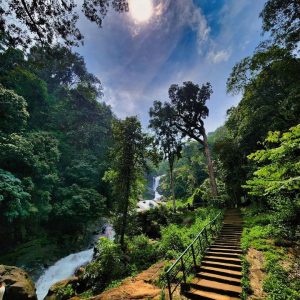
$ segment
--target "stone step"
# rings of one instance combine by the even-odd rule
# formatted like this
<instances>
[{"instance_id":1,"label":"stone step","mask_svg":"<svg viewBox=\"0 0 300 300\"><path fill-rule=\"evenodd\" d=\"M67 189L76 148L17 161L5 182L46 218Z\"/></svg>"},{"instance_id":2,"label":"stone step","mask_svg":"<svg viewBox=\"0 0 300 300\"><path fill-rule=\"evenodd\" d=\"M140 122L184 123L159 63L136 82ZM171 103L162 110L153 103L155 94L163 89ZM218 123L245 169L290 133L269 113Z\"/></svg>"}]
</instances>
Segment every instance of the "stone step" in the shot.
<instances>
[{"instance_id":1,"label":"stone step","mask_svg":"<svg viewBox=\"0 0 300 300\"><path fill-rule=\"evenodd\" d=\"M214 241L231 241L236 242L236 241L240 242L240 237L228 237L220 236L219 238Z\"/></svg>"},{"instance_id":2,"label":"stone step","mask_svg":"<svg viewBox=\"0 0 300 300\"><path fill-rule=\"evenodd\" d=\"M218 238L228 238L233 239L231 238L236 239L240 239L241 237L241 235L237 235L231 234L233 235L224 234L220 234Z\"/></svg>"},{"instance_id":3,"label":"stone step","mask_svg":"<svg viewBox=\"0 0 300 300\"><path fill-rule=\"evenodd\" d=\"M225 214L223 225L216 240L214 240L212 245L209 246L202 261L201 266L196 267L196 275L190 284L190 290L185 292L185 296L189 299L224 300L236 300L241 299L242 287L241 288L242 269L240 256L244 253L243 252L240 247L240 242L243 230L243 221L240 212L236 209L228 209Z\"/></svg>"},{"instance_id":4,"label":"stone step","mask_svg":"<svg viewBox=\"0 0 300 300\"><path fill-rule=\"evenodd\" d=\"M214 268L226 269L240 271L242 270L242 267L239 265L234 264L230 263L217 262L213 261L208 261L205 259L202 263L203 266L216 267Z\"/></svg>"},{"instance_id":5,"label":"stone step","mask_svg":"<svg viewBox=\"0 0 300 300\"><path fill-rule=\"evenodd\" d=\"M242 253L229 252L225 252L209 250L209 251L206 252L206 255L212 256L216 256L232 258L240 258L241 254Z\"/></svg>"},{"instance_id":6,"label":"stone step","mask_svg":"<svg viewBox=\"0 0 300 300\"><path fill-rule=\"evenodd\" d=\"M209 247L208 251L226 253L231 254L229 253L238 254L240 255L243 254L243 251L238 248L235 249L225 248L214 246L210 246L212 247Z\"/></svg>"},{"instance_id":7,"label":"stone step","mask_svg":"<svg viewBox=\"0 0 300 300\"><path fill-rule=\"evenodd\" d=\"M213 300L240 300L240 298L238 297L234 297L223 295L216 293L205 291L200 290L192 289L185 294L188 299L194 299Z\"/></svg>"},{"instance_id":8,"label":"stone step","mask_svg":"<svg viewBox=\"0 0 300 300\"><path fill-rule=\"evenodd\" d=\"M214 256L206 255L204 259L207 261L219 262L224 263L228 263L237 265L241 265L241 259L237 258L226 257L222 256Z\"/></svg>"},{"instance_id":9,"label":"stone step","mask_svg":"<svg viewBox=\"0 0 300 300\"><path fill-rule=\"evenodd\" d=\"M241 286L238 286L224 283L218 282L212 280L202 279L195 278L190 285L193 289L201 290L218 293L223 295L239 297L242 292L242 290Z\"/></svg>"},{"instance_id":10,"label":"stone step","mask_svg":"<svg viewBox=\"0 0 300 300\"><path fill-rule=\"evenodd\" d=\"M236 245L227 244L223 243L219 243L215 242L211 247L223 248L236 250L240 250L240 247Z\"/></svg>"},{"instance_id":11,"label":"stone step","mask_svg":"<svg viewBox=\"0 0 300 300\"><path fill-rule=\"evenodd\" d=\"M202 266L198 268L197 268L199 273L204 272L221 275L226 276L235 277L233 278L241 279L242 277L242 272L240 271L226 269L214 267L206 266Z\"/></svg>"},{"instance_id":12,"label":"stone step","mask_svg":"<svg viewBox=\"0 0 300 300\"><path fill-rule=\"evenodd\" d=\"M221 244L231 246L229 245L233 246L237 246L240 247L240 241L234 240L229 240L217 239L219 240L215 240L214 243L215 244Z\"/></svg>"},{"instance_id":13,"label":"stone step","mask_svg":"<svg viewBox=\"0 0 300 300\"><path fill-rule=\"evenodd\" d=\"M235 285L239 286L241 285L241 281L240 278L236 278L234 277L221 275L208 272L201 272L196 274L196 277L204 279L211 280L223 283Z\"/></svg>"}]
</instances>

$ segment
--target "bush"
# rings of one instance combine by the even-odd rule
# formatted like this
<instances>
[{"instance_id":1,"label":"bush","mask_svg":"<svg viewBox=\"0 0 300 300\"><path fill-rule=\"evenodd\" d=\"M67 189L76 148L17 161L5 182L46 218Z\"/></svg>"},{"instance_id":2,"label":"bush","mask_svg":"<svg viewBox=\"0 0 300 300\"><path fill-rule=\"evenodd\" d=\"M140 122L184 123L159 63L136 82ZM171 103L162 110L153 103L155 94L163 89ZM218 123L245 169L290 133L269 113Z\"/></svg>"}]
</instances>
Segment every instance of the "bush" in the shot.
<instances>
[{"instance_id":1,"label":"bush","mask_svg":"<svg viewBox=\"0 0 300 300\"><path fill-rule=\"evenodd\" d=\"M248 249L249 247L253 247L259 250L266 250L268 247L266 240L271 234L272 230L271 226L255 226L251 228L245 228L243 232L241 244L242 249Z\"/></svg>"},{"instance_id":2,"label":"bush","mask_svg":"<svg viewBox=\"0 0 300 300\"><path fill-rule=\"evenodd\" d=\"M110 240L102 237L99 240L96 247L96 251L95 255L96 259L87 265L86 269L83 275L83 279L86 283L87 287L91 287L95 292L101 292L108 285L114 280L121 278L126 275L128 271L124 262L125 258L123 253L119 244L117 244Z\"/></svg>"},{"instance_id":3,"label":"bush","mask_svg":"<svg viewBox=\"0 0 300 300\"><path fill-rule=\"evenodd\" d=\"M263 289L268 294L266 299L271 300L281 300L289 299L293 300L300 299L300 281L297 274L293 276L294 270L293 259L286 255L288 249L284 247L278 247L274 241L274 228L273 223L277 218L274 212L267 214L266 212L260 213L258 207L254 207L245 209L244 212L245 228L242 237L242 248L247 249L250 247L263 251L265 263L264 267L267 275L263 283ZM246 287L244 295L249 292L246 279L243 278L243 284ZM285 212L282 212L282 216L286 216ZM277 226L275 230L279 230ZM295 260L294 264L298 264Z\"/></svg>"},{"instance_id":4,"label":"bush","mask_svg":"<svg viewBox=\"0 0 300 300\"><path fill-rule=\"evenodd\" d=\"M288 198L277 196L268 201L272 204L273 208L274 206L274 211L271 219L274 229L273 233L275 237L280 238L294 239L296 231L297 225L299 225L300 213L300 198L295 201L292 201Z\"/></svg>"},{"instance_id":5,"label":"bush","mask_svg":"<svg viewBox=\"0 0 300 300\"><path fill-rule=\"evenodd\" d=\"M133 270L139 271L147 268L157 260L158 256L158 252L156 243L151 242L148 237L144 235L140 235L135 237L128 241L127 248L127 254L128 256L129 254L132 271Z\"/></svg>"},{"instance_id":6,"label":"bush","mask_svg":"<svg viewBox=\"0 0 300 300\"><path fill-rule=\"evenodd\" d=\"M167 227L163 228L162 228L161 232L162 236L161 241L159 247L159 251L161 256L165 256L166 259L172 259L174 258L181 253L185 249L187 245L190 240L187 235L187 230L183 231L179 226L175 224L172 224Z\"/></svg>"}]
</instances>

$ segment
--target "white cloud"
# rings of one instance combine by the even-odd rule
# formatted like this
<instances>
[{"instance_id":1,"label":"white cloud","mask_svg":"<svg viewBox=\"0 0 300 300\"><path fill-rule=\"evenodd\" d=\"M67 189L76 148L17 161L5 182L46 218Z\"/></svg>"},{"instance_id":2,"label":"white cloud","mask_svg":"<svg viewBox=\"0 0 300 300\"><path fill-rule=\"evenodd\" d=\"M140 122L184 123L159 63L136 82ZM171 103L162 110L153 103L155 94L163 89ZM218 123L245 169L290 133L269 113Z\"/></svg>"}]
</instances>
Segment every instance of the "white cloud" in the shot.
<instances>
[{"instance_id":1,"label":"white cloud","mask_svg":"<svg viewBox=\"0 0 300 300\"><path fill-rule=\"evenodd\" d=\"M198 51L201 55L203 52L203 47L204 43L208 41L210 32L211 30L209 26L206 18L202 12L200 8L195 5L192 0L188 0L190 1L182 1L178 2L179 9L180 13L180 20L182 24L183 25L187 25L193 30L197 32L197 39Z\"/></svg>"},{"instance_id":2,"label":"white cloud","mask_svg":"<svg viewBox=\"0 0 300 300\"><path fill-rule=\"evenodd\" d=\"M209 51L208 55L207 56L210 61L215 64L228 61L231 55L231 52L232 51L223 49L224 50L215 51L213 50Z\"/></svg>"},{"instance_id":3,"label":"white cloud","mask_svg":"<svg viewBox=\"0 0 300 300\"><path fill-rule=\"evenodd\" d=\"M144 125L147 126L148 118L148 111L154 100L160 100L164 101L168 99L168 89L171 84L190 80L200 84L209 81L213 84L214 93L209 104L210 116L206 121L207 130L211 131L224 122L226 108L236 104L238 100L226 95L226 80L234 63L244 57L250 54L258 43L260 23L258 19L258 14L263 3L247 0L228 0L219 10L207 15L194 3L203 1L187 0L153 0L155 7L154 14L151 22L138 26L132 20L129 14L120 14L112 12L105 18L102 30L98 28L84 18L80 19L82 31L85 35L85 46L79 49L80 53L86 58L88 69L99 76L105 89L103 100L110 104L118 117L123 118L129 115L139 115ZM205 0L212 4L217 1ZM191 29L195 34L190 34Z\"/></svg>"}]
</instances>

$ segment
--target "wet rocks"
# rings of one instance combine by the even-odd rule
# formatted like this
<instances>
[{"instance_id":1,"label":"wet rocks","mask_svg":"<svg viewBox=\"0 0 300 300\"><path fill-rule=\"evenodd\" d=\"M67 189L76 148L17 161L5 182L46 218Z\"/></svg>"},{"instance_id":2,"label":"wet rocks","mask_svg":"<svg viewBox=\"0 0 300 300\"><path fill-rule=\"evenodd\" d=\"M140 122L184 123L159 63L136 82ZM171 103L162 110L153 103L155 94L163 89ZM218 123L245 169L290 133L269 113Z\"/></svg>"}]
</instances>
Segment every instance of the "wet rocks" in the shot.
<instances>
[{"instance_id":1,"label":"wet rocks","mask_svg":"<svg viewBox=\"0 0 300 300\"><path fill-rule=\"evenodd\" d=\"M36 292L35 290L35 286L33 282L25 271L19 268L12 266L0 265L0 281L5 282L6 288L3 300L37 300Z\"/></svg>"}]
</instances>

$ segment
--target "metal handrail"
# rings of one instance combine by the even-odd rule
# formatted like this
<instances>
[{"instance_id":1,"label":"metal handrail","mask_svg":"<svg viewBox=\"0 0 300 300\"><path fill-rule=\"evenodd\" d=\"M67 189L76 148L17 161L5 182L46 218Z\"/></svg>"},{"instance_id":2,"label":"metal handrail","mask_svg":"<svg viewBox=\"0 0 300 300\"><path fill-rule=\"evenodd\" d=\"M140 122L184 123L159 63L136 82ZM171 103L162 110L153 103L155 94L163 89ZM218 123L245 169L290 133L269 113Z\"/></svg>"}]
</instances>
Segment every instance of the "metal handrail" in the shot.
<instances>
[{"instance_id":1,"label":"metal handrail","mask_svg":"<svg viewBox=\"0 0 300 300\"><path fill-rule=\"evenodd\" d=\"M163 286L163 291L167 285L168 291L169 299L172 300L172 296L178 286L182 283L187 284L187 278L191 273L195 273L196 269L200 265L202 257L210 241L219 231L221 226L222 212L219 212L217 216L201 229L194 239L169 268L165 273L166 281L166 285ZM175 287L172 288L172 283L175 283ZM205 239L201 239L202 236Z\"/></svg>"}]
</instances>

